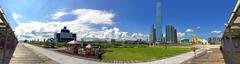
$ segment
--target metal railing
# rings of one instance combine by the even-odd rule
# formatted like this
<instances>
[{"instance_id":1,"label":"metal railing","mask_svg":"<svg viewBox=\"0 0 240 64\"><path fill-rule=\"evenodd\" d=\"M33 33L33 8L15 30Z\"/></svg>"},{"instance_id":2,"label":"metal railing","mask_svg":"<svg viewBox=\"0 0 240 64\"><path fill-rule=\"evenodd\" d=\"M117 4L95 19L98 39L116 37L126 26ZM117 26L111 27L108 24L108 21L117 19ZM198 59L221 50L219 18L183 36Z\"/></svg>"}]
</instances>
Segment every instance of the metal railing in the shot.
<instances>
[{"instance_id":1,"label":"metal railing","mask_svg":"<svg viewBox=\"0 0 240 64\"><path fill-rule=\"evenodd\" d=\"M0 55L1 53L0 58L0 64L9 64L9 63L14 52L17 44L18 42L18 41L14 33L14 32L9 24L7 20L7 18L4 13L2 8L0 8Z\"/></svg>"},{"instance_id":2,"label":"metal railing","mask_svg":"<svg viewBox=\"0 0 240 64\"><path fill-rule=\"evenodd\" d=\"M240 1L238 0L237 1L235 7L233 10L233 12L232 12L227 24L226 24L224 32L222 37L222 41L221 46L222 52L224 56L224 59L227 64L238 64L240 63L239 59L240 61L240 58L238 57L240 54Z\"/></svg>"}]
</instances>

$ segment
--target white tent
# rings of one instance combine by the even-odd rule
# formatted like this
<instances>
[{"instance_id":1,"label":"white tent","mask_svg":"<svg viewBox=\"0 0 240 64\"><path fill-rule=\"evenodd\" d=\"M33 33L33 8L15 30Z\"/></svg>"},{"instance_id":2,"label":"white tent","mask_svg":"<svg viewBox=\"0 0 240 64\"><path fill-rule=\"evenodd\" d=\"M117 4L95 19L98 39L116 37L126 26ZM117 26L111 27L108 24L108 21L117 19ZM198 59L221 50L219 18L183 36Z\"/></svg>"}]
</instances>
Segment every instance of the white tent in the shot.
<instances>
[{"instance_id":1,"label":"white tent","mask_svg":"<svg viewBox=\"0 0 240 64\"><path fill-rule=\"evenodd\" d=\"M69 44L80 44L78 41L74 40L71 41L66 43Z\"/></svg>"}]
</instances>

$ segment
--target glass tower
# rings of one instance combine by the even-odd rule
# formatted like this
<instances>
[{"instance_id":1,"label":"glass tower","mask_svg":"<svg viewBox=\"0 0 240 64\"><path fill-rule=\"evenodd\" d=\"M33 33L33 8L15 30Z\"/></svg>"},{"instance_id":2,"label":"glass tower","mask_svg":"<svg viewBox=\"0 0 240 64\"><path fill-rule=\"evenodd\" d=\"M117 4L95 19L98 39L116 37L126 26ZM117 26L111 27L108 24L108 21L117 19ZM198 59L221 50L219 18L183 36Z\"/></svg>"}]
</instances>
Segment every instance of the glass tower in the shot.
<instances>
[{"instance_id":1,"label":"glass tower","mask_svg":"<svg viewBox=\"0 0 240 64\"><path fill-rule=\"evenodd\" d=\"M166 43L177 43L177 32L174 26L172 25L168 25L170 24L166 25Z\"/></svg>"},{"instance_id":2,"label":"glass tower","mask_svg":"<svg viewBox=\"0 0 240 64\"><path fill-rule=\"evenodd\" d=\"M156 31L156 40L157 42L161 43L162 37L162 28L161 15L161 11L160 7L161 5L160 1L158 1L156 7L157 7L156 10L156 18L157 16L156 23L156 27L155 25Z\"/></svg>"},{"instance_id":3,"label":"glass tower","mask_svg":"<svg viewBox=\"0 0 240 64\"><path fill-rule=\"evenodd\" d=\"M150 43L155 43L156 41L156 29L154 27L156 26L152 25L151 30L150 28L149 39Z\"/></svg>"}]
</instances>

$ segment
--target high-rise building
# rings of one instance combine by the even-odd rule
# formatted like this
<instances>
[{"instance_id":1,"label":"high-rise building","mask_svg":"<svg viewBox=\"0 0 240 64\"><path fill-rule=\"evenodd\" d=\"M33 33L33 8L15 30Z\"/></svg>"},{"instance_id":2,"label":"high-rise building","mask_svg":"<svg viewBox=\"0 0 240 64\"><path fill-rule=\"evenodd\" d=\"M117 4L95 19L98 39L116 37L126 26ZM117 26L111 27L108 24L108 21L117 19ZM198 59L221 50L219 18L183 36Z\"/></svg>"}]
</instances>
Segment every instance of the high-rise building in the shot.
<instances>
[{"instance_id":1,"label":"high-rise building","mask_svg":"<svg viewBox=\"0 0 240 64\"><path fill-rule=\"evenodd\" d=\"M166 43L177 43L177 32L174 26L172 25L168 25L170 24L166 25Z\"/></svg>"},{"instance_id":2,"label":"high-rise building","mask_svg":"<svg viewBox=\"0 0 240 64\"><path fill-rule=\"evenodd\" d=\"M156 27L155 25L156 31L156 41L161 43L162 37L162 28L161 15L161 11L160 7L161 5L160 1L158 1L156 7L156 17L157 15L156 23Z\"/></svg>"},{"instance_id":3,"label":"high-rise building","mask_svg":"<svg viewBox=\"0 0 240 64\"><path fill-rule=\"evenodd\" d=\"M154 24L153 24L150 30L149 35L149 42L151 43L155 43L156 41L156 30L154 26Z\"/></svg>"}]
</instances>

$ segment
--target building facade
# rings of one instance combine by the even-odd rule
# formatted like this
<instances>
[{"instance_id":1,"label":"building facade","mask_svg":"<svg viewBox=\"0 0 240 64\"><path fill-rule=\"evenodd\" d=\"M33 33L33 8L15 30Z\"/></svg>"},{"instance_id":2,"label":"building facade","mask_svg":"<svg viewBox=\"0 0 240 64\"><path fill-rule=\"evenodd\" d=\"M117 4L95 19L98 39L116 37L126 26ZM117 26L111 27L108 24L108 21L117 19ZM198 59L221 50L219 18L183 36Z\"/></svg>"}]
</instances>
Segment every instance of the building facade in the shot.
<instances>
[{"instance_id":1,"label":"building facade","mask_svg":"<svg viewBox=\"0 0 240 64\"><path fill-rule=\"evenodd\" d=\"M152 25L152 26L149 33L149 42L151 43L155 43L156 41L156 28L155 30L154 25Z\"/></svg>"},{"instance_id":2,"label":"building facade","mask_svg":"<svg viewBox=\"0 0 240 64\"><path fill-rule=\"evenodd\" d=\"M221 38L219 37L209 37L208 39L208 43L213 44L220 44L221 40Z\"/></svg>"},{"instance_id":3,"label":"building facade","mask_svg":"<svg viewBox=\"0 0 240 64\"><path fill-rule=\"evenodd\" d=\"M225 27L221 40L221 45L220 49L222 49L222 52L224 57L223 57L225 61L226 64L240 64L240 56L239 58L240 54L240 20L239 22L240 18L240 0L236 0L236 3L234 9L231 10L233 10L230 16L229 17L228 21Z\"/></svg>"},{"instance_id":4,"label":"building facade","mask_svg":"<svg viewBox=\"0 0 240 64\"><path fill-rule=\"evenodd\" d=\"M189 39L184 38L180 40L181 45L183 43L190 43L190 39Z\"/></svg>"},{"instance_id":5,"label":"building facade","mask_svg":"<svg viewBox=\"0 0 240 64\"><path fill-rule=\"evenodd\" d=\"M158 3L157 1L156 9L157 13L156 11L156 17L157 15L155 30L156 28L156 40L157 42L161 43L162 37L162 27L161 14L161 8L160 10L161 5L160 0Z\"/></svg>"},{"instance_id":6,"label":"building facade","mask_svg":"<svg viewBox=\"0 0 240 64\"><path fill-rule=\"evenodd\" d=\"M54 38L56 42L68 42L76 39L76 37L77 37L75 33L71 33L69 29L66 28L68 27L64 27L63 30L62 28L60 33L56 33L54 34Z\"/></svg>"},{"instance_id":7,"label":"building facade","mask_svg":"<svg viewBox=\"0 0 240 64\"><path fill-rule=\"evenodd\" d=\"M166 25L166 43L177 43L177 32L174 26L172 25Z\"/></svg>"}]
</instances>

